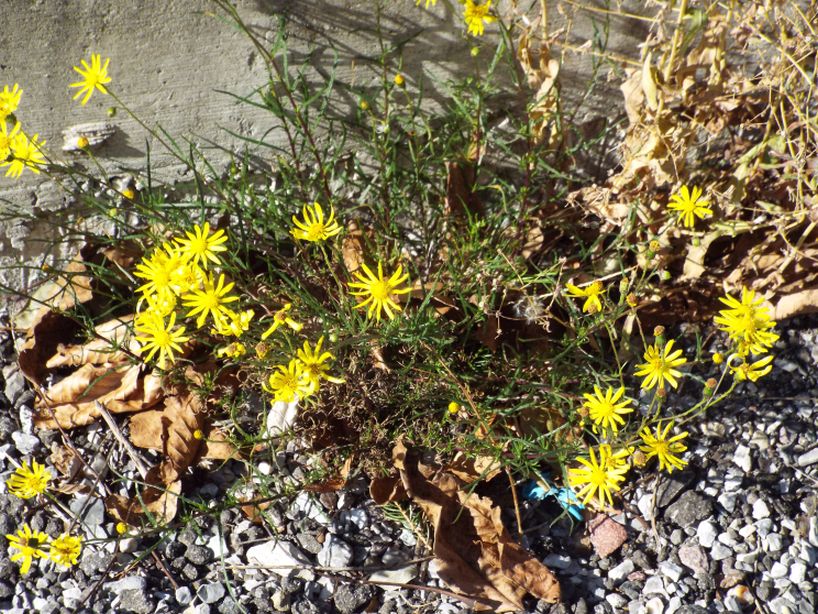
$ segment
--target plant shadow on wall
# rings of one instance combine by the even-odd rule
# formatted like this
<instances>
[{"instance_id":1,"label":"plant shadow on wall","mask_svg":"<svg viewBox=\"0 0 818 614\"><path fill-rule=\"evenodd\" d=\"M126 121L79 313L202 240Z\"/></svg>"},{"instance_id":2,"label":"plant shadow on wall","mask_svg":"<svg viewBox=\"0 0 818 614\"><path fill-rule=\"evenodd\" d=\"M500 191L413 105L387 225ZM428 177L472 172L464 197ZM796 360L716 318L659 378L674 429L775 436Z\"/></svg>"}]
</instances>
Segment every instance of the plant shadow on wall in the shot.
<instances>
[{"instance_id":1,"label":"plant shadow on wall","mask_svg":"<svg viewBox=\"0 0 818 614\"><path fill-rule=\"evenodd\" d=\"M714 59L700 75L701 56L718 59L724 21L749 19L712 5L707 15L679 15L672 38L656 43L625 82L627 121L622 162L606 184L590 185L575 161L603 141L604 133L587 137L568 122L559 85L560 67L545 20L503 19L486 5L466 1L455 14L473 38L496 30L499 43L462 50L473 75L441 85L439 106L425 107L396 50L386 48L369 61L378 96L339 81L335 62L316 72L291 60L286 12L272 40L248 26L229 2L214 3L248 39L267 67L270 80L236 101L269 111L271 130L262 138L244 138L254 156L236 156L226 171L214 169L200 149L151 126L152 135L196 177L192 192L181 198L146 172L123 184L103 174L89 141L76 143L89 170L62 164L18 123L19 99L8 104L9 170L52 173L82 205L82 220L65 221L67 237L83 244L77 257L41 267L46 282L17 326L27 331L19 365L37 393L35 423L70 438L73 430L104 420L138 469L98 488L123 535L156 538L185 518L239 506L257 522L272 523L265 513L272 501L306 491L338 490L357 473L370 477L372 498L392 511L420 509L434 536L429 548L452 591L488 610L520 610L528 594L552 603L561 597L557 578L515 540L526 531L521 509L535 505L535 491L552 500L547 519L569 534L587 518L616 510L618 493L633 476L685 468L689 423L773 369L776 320L760 288L788 291L794 271L814 275L806 190L816 187L799 152L816 138L806 124L796 141L736 142L736 157L720 167L696 167L691 132L734 129L720 120L721 108L691 107L712 88L729 90L734 121L759 122L760 98ZM733 285L722 291L726 269L698 267L718 238L747 241L746 223L761 211L798 250L765 265L788 273L759 280L740 266L728 272ZM215 509L188 494L194 467L212 458L241 463L247 472ZM283 485L258 470L260 462L274 466L287 443L310 456L306 483ZM98 57L79 87L110 97L139 122ZM507 65L529 104L495 109ZM797 80L784 107L768 108L768 121L806 101L807 84ZM807 69L783 57L776 77L788 83ZM759 198L771 192L796 195L778 205ZM354 109L340 111L337 91L354 100ZM24 470L19 479L42 483L36 467ZM133 446L152 450L151 463L141 463Z\"/></svg>"}]
</instances>

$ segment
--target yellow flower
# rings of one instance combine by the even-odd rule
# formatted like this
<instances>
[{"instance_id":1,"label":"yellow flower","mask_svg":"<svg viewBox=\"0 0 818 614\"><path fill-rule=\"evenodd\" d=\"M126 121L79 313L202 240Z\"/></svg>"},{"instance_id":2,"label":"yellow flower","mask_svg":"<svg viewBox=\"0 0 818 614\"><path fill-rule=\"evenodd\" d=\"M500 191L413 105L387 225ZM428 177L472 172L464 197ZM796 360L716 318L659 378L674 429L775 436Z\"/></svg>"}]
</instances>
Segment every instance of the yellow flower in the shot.
<instances>
[{"instance_id":1,"label":"yellow flower","mask_svg":"<svg viewBox=\"0 0 818 614\"><path fill-rule=\"evenodd\" d=\"M65 567L70 567L78 563L78 559L82 549L82 537L64 533L51 542L49 557L55 564Z\"/></svg>"},{"instance_id":2,"label":"yellow flower","mask_svg":"<svg viewBox=\"0 0 818 614\"><path fill-rule=\"evenodd\" d=\"M301 398L305 398L311 394L312 386L307 375L303 370L299 361L294 359L289 362L288 366L278 365L268 379L267 386L264 386L265 390L274 395L274 401L282 401L290 404L296 397Z\"/></svg>"},{"instance_id":3,"label":"yellow flower","mask_svg":"<svg viewBox=\"0 0 818 614\"><path fill-rule=\"evenodd\" d=\"M394 81L395 85L399 87L403 87L405 83L405 79L403 75L399 73L394 76Z\"/></svg>"},{"instance_id":4,"label":"yellow flower","mask_svg":"<svg viewBox=\"0 0 818 614\"><path fill-rule=\"evenodd\" d=\"M246 354L246 347L243 343L239 342L233 342L227 346L222 348L217 351L217 355L221 357L228 357L234 359L239 358Z\"/></svg>"},{"instance_id":5,"label":"yellow flower","mask_svg":"<svg viewBox=\"0 0 818 614\"><path fill-rule=\"evenodd\" d=\"M321 380L326 380L333 383L340 384L346 381L342 378L335 377L328 374L329 366L325 361L334 360L334 356L329 352L320 352L324 339L321 335L314 349L310 347L309 342L305 341L302 349L297 350L297 359L311 386L311 393L317 392L319 388Z\"/></svg>"},{"instance_id":6,"label":"yellow flower","mask_svg":"<svg viewBox=\"0 0 818 614\"><path fill-rule=\"evenodd\" d=\"M635 447L631 446L619 449L615 454L612 450L612 447L608 444L600 444L599 448L601 457L604 452L606 460L606 468L616 469L621 468L629 469L631 457L635 451Z\"/></svg>"},{"instance_id":7,"label":"yellow flower","mask_svg":"<svg viewBox=\"0 0 818 614\"><path fill-rule=\"evenodd\" d=\"M217 284L214 283L213 276L209 276L205 281L203 290L194 290L182 297L184 306L192 308L185 317L191 317L199 313L196 323L198 329L203 326L208 315L212 317L217 328L225 327L225 320L231 319L236 315L225 305L239 300L239 296L227 296L235 284L231 282L225 285L225 275L221 273Z\"/></svg>"},{"instance_id":8,"label":"yellow flower","mask_svg":"<svg viewBox=\"0 0 818 614\"><path fill-rule=\"evenodd\" d=\"M286 303L282 308L275 313L273 318L274 320L272 325L262 334L261 339L265 340L278 329L281 325L285 324L297 333L303 328L303 324L297 322L288 316L287 314L292 307L292 303Z\"/></svg>"},{"instance_id":9,"label":"yellow flower","mask_svg":"<svg viewBox=\"0 0 818 614\"><path fill-rule=\"evenodd\" d=\"M425 0L425 8L427 9L431 6L437 5L436 4L437 0ZM416 6L419 6L420 4L423 0L416 0Z\"/></svg>"},{"instance_id":10,"label":"yellow flower","mask_svg":"<svg viewBox=\"0 0 818 614\"><path fill-rule=\"evenodd\" d=\"M315 242L325 240L341 232L341 228L335 219L334 209L330 206L330 215L325 221L324 217L324 213L319 203L315 202L312 206L306 205L302 208L303 221L298 219L295 215L291 217L295 227L289 232L297 239Z\"/></svg>"},{"instance_id":11,"label":"yellow flower","mask_svg":"<svg viewBox=\"0 0 818 614\"><path fill-rule=\"evenodd\" d=\"M741 364L735 367L731 366L731 370L736 380L741 381L749 380L755 382L760 378L768 374L772 369L771 363L774 358L771 354L751 364L743 359Z\"/></svg>"},{"instance_id":12,"label":"yellow flower","mask_svg":"<svg viewBox=\"0 0 818 614\"><path fill-rule=\"evenodd\" d=\"M17 178L21 175L24 169L27 168L37 175L40 171L38 167L45 164L45 158L41 148L45 145L45 141L38 141L39 135L37 134L30 138L21 131L17 131L9 141L9 147L13 157L8 163L8 168L5 175Z\"/></svg>"},{"instance_id":13,"label":"yellow flower","mask_svg":"<svg viewBox=\"0 0 818 614\"><path fill-rule=\"evenodd\" d=\"M46 533L38 531L33 532L27 523L18 531L16 535L6 534L6 538L10 541L11 548L19 550L10 557L11 562L15 562L22 559L22 563L20 571L23 574L27 574L34 558L48 558L48 552L42 548L48 545L49 538Z\"/></svg>"},{"instance_id":14,"label":"yellow flower","mask_svg":"<svg viewBox=\"0 0 818 614\"><path fill-rule=\"evenodd\" d=\"M107 70L110 59L106 58L103 65L101 61L100 54L91 54L91 66L85 60L81 60L82 68L75 66L73 68L82 78L82 80L70 84L70 87L76 87L80 88L72 99L76 100L85 93L85 95L80 103L84 106L88 101L95 90L99 91L103 94L108 94L105 84L109 83L112 79L107 75Z\"/></svg>"},{"instance_id":15,"label":"yellow flower","mask_svg":"<svg viewBox=\"0 0 818 614\"><path fill-rule=\"evenodd\" d=\"M641 387L649 390L658 383L659 389L664 389L666 379L674 389L678 387L677 377L681 377L682 373L674 368L686 363L686 358L682 357L682 350L672 351L674 340L669 340L662 350L655 344L647 349L644 355L646 362L640 365L636 375L645 377Z\"/></svg>"},{"instance_id":16,"label":"yellow flower","mask_svg":"<svg viewBox=\"0 0 818 614\"><path fill-rule=\"evenodd\" d=\"M3 120L17 110L23 92L15 82L11 90L9 90L9 86L5 85L2 92L0 92L0 120Z\"/></svg>"},{"instance_id":17,"label":"yellow flower","mask_svg":"<svg viewBox=\"0 0 818 614\"><path fill-rule=\"evenodd\" d=\"M484 34L485 24L495 22L496 18L488 13L491 6L491 0L487 0L485 4L478 5L472 0L465 0L464 15L465 22L468 27L468 32L475 36L480 36Z\"/></svg>"},{"instance_id":18,"label":"yellow flower","mask_svg":"<svg viewBox=\"0 0 818 614\"><path fill-rule=\"evenodd\" d=\"M449 414L454 415L458 414L460 410L460 406L457 402L453 401L451 401L448 405L447 409L448 409Z\"/></svg>"},{"instance_id":19,"label":"yellow flower","mask_svg":"<svg viewBox=\"0 0 818 614\"><path fill-rule=\"evenodd\" d=\"M134 276L144 279L148 282L137 288L137 292L141 292L147 297L153 295L161 295L168 293L179 295L198 283L200 276L198 267L186 262L178 248L166 242L162 247L154 250L150 257L144 257L135 269Z\"/></svg>"},{"instance_id":20,"label":"yellow flower","mask_svg":"<svg viewBox=\"0 0 818 614\"><path fill-rule=\"evenodd\" d=\"M625 392L624 386L615 390L609 386L604 395L598 386L594 386L595 396L588 393L583 394L586 400L584 407L588 409L590 418L594 423L593 431L597 433L597 425L606 430L611 429L614 433L618 433L619 425L626 424L621 415L633 412L633 408L627 407L632 401L626 398L623 402L618 402Z\"/></svg>"},{"instance_id":21,"label":"yellow flower","mask_svg":"<svg viewBox=\"0 0 818 614\"><path fill-rule=\"evenodd\" d=\"M671 196L668 206L668 208L679 212L678 221L683 222L684 226L688 228L693 228L695 221L695 217L702 219L713 214L712 210L708 208L709 200L701 198L703 191L699 188L694 186L691 193L686 185L681 187L680 191Z\"/></svg>"},{"instance_id":22,"label":"yellow flower","mask_svg":"<svg viewBox=\"0 0 818 614\"><path fill-rule=\"evenodd\" d=\"M392 299L392 295L403 294L410 292L410 288L398 288L398 286L408 280L408 274L403 274L402 268L399 264L396 271L389 279L384 278L382 263L378 261L378 275L373 274L366 264L361 264L366 277L357 271L354 275L360 281L354 282L348 282L349 287L358 290L350 292L354 296L366 296L367 298L355 306L356 310L370 304L366 315L370 319L374 313L376 320L380 320L382 308L390 319L395 318L392 310L401 311L401 307Z\"/></svg>"},{"instance_id":23,"label":"yellow flower","mask_svg":"<svg viewBox=\"0 0 818 614\"><path fill-rule=\"evenodd\" d=\"M668 439L668 434L675 422L670 421L663 430L661 426L657 426L654 434L646 426L640 434L645 445L639 447L646 455L647 460L654 456L658 458L660 469L672 473L674 469L681 469L688 463L673 455L683 453L688 448L680 441L688 436L688 432L684 432Z\"/></svg>"},{"instance_id":24,"label":"yellow flower","mask_svg":"<svg viewBox=\"0 0 818 614\"><path fill-rule=\"evenodd\" d=\"M44 465L40 464L36 461L32 461L31 466L26 460L20 467L16 468L14 472L6 482L7 489L11 494L23 499L29 499L45 492L48 482L52 476L46 469Z\"/></svg>"},{"instance_id":25,"label":"yellow flower","mask_svg":"<svg viewBox=\"0 0 818 614\"><path fill-rule=\"evenodd\" d=\"M724 361L724 355L719 352L715 352L712 356L712 360L714 364L719 365L723 363Z\"/></svg>"},{"instance_id":26,"label":"yellow flower","mask_svg":"<svg viewBox=\"0 0 818 614\"><path fill-rule=\"evenodd\" d=\"M568 480L571 487L575 488L582 485L581 489L577 491L577 497L583 499L583 504L588 504L596 495L599 502L604 505L606 498L610 505L613 505L611 490L620 491L619 483L624 481L628 467L623 465L615 466L616 462L612 462L609 446L600 446L598 463L593 448L589 448L589 459L580 457L576 459L584 468L569 468L568 473Z\"/></svg>"},{"instance_id":27,"label":"yellow flower","mask_svg":"<svg viewBox=\"0 0 818 614\"><path fill-rule=\"evenodd\" d=\"M729 308L721 310L714 320L720 329L728 333L729 338L737 343L739 352L742 356L748 353L756 355L765 353L778 340L779 336L770 330L776 325L762 297L756 298L755 292L743 287L740 301L729 294L718 299Z\"/></svg>"},{"instance_id":28,"label":"yellow flower","mask_svg":"<svg viewBox=\"0 0 818 614\"><path fill-rule=\"evenodd\" d=\"M159 368L164 368L167 360L175 362L174 352L183 352L179 344L188 341L189 337L185 335L185 328L182 324L174 330L176 318L176 312L170 314L170 317L166 326L162 318L156 317L144 317L135 326L138 333L143 334L135 339L141 343L140 353L149 350L144 360L149 361L159 351L158 363Z\"/></svg>"},{"instance_id":29,"label":"yellow flower","mask_svg":"<svg viewBox=\"0 0 818 614\"><path fill-rule=\"evenodd\" d=\"M8 159L11 154L11 143L16 134L19 133L21 125L20 122L16 122L9 133L5 120L0 119L0 166L4 166L8 164Z\"/></svg>"},{"instance_id":30,"label":"yellow flower","mask_svg":"<svg viewBox=\"0 0 818 614\"><path fill-rule=\"evenodd\" d=\"M227 240L224 230L220 229L211 235L209 223L205 222L201 229L198 224L194 226L194 232L184 231L188 239L175 239L180 247L183 258L195 264L201 263L202 268L207 269L208 260L219 266L222 262L216 253L226 251L227 247L223 245Z\"/></svg>"},{"instance_id":31,"label":"yellow flower","mask_svg":"<svg viewBox=\"0 0 818 614\"><path fill-rule=\"evenodd\" d=\"M584 312L590 313L590 314L599 312L603 309L600 297L604 292L604 287L602 281L598 280L583 288L579 287L569 283L566 284L567 291L570 296L580 298L586 298L582 308Z\"/></svg>"},{"instance_id":32,"label":"yellow flower","mask_svg":"<svg viewBox=\"0 0 818 614\"><path fill-rule=\"evenodd\" d=\"M240 337L243 333L247 331L254 316L254 310L246 310L236 313L230 312L230 317L229 321L218 324L210 331L215 335Z\"/></svg>"}]
</instances>

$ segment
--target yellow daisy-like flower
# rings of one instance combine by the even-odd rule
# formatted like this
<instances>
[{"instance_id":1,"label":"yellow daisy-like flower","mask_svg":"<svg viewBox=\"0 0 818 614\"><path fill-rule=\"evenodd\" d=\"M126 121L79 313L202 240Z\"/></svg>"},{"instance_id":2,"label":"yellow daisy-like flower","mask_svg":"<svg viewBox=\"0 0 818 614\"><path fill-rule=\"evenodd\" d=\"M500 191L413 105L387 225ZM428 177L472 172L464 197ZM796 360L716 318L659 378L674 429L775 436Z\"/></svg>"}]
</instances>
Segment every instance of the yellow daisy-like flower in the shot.
<instances>
[{"instance_id":1,"label":"yellow daisy-like flower","mask_svg":"<svg viewBox=\"0 0 818 614\"><path fill-rule=\"evenodd\" d=\"M180 344L190 339L185 333L185 327L181 325L174 329L176 318L176 312L170 314L170 317L166 326L162 318L156 317L144 317L134 324L137 332L143 334L135 338L142 346L139 352L149 351L144 359L147 363L158 351L159 357L157 364L161 368L165 368L166 361L175 362L174 352L183 352Z\"/></svg>"},{"instance_id":2,"label":"yellow daisy-like flower","mask_svg":"<svg viewBox=\"0 0 818 614\"><path fill-rule=\"evenodd\" d=\"M765 353L779 339L779 335L771 331L776 324L771 315L769 309L765 306L763 297L756 297L755 292L743 287L740 300L733 297L729 294L718 299L729 308L720 311L714 320L720 329L728 333L729 338L737 343L740 354L745 355L749 353L756 355Z\"/></svg>"},{"instance_id":3,"label":"yellow daisy-like flower","mask_svg":"<svg viewBox=\"0 0 818 614\"><path fill-rule=\"evenodd\" d=\"M49 480L53 477L46 469L44 465L40 464L36 461L32 461L31 466L26 460L20 467L16 468L13 474L7 479L6 484L8 490L11 494L23 499L29 499L45 492Z\"/></svg>"},{"instance_id":4,"label":"yellow daisy-like flower","mask_svg":"<svg viewBox=\"0 0 818 614\"><path fill-rule=\"evenodd\" d=\"M297 359L311 386L311 393L317 392L319 388L321 380L325 380L333 383L340 384L345 382L345 379L332 376L328 373L330 367L327 361L334 360L334 356L328 351L320 351L325 337L321 336L316 344L314 349L310 348L309 342L305 341L302 349L297 350Z\"/></svg>"},{"instance_id":5,"label":"yellow daisy-like flower","mask_svg":"<svg viewBox=\"0 0 818 614\"><path fill-rule=\"evenodd\" d=\"M8 162L8 168L6 171L6 175L17 179L22 173L25 168L38 175L41 168L46 162L42 149L46 141L38 141L39 135L37 134L30 138L26 134L21 131L17 131L9 140L9 146L12 157Z\"/></svg>"},{"instance_id":6,"label":"yellow daisy-like flower","mask_svg":"<svg viewBox=\"0 0 818 614\"><path fill-rule=\"evenodd\" d=\"M288 316L288 312L292 309L292 303L287 303L273 315L273 324L262 334L261 339L265 340L277 330L281 325L286 325L296 332L298 332L303 328L303 324L299 323Z\"/></svg>"},{"instance_id":7,"label":"yellow daisy-like flower","mask_svg":"<svg viewBox=\"0 0 818 614\"><path fill-rule=\"evenodd\" d=\"M465 0L464 13L464 19L467 26L469 34L476 36L480 36L484 34L485 24L492 23L497 19L489 13L491 5L491 0L487 0L484 4L477 4L472 0Z\"/></svg>"},{"instance_id":8,"label":"yellow daisy-like flower","mask_svg":"<svg viewBox=\"0 0 818 614\"><path fill-rule=\"evenodd\" d=\"M64 533L50 543L50 547L49 558L58 565L65 567L70 567L77 564L82 548L82 537Z\"/></svg>"},{"instance_id":9,"label":"yellow daisy-like flower","mask_svg":"<svg viewBox=\"0 0 818 614\"><path fill-rule=\"evenodd\" d=\"M73 68L82 78L82 80L72 83L68 86L80 88L72 99L76 100L85 94L80 104L84 106L88 101L95 90L99 91L103 94L108 94L105 84L109 83L111 80L107 73L108 66L110 59L106 58L103 65L100 54L91 54L91 66L85 60L81 60L82 68L75 66Z\"/></svg>"},{"instance_id":10,"label":"yellow daisy-like flower","mask_svg":"<svg viewBox=\"0 0 818 614\"><path fill-rule=\"evenodd\" d=\"M694 186L691 193L685 184L678 192L671 196L669 201L668 208L679 212L678 217L678 221L682 222L685 227L692 228L695 222L695 216L702 220L707 216L711 216L713 212L708 206L710 201L702 197L703 190Z\"/></svg>"},{"instance_id":11,"label":"yellow daisy-like flower","mask_svg":"<svg viewBox=\"0 0 818 614\"><path fill-rule=\"evenodd\" d=\"M43 548L48 546L49 538L46 533L39 531L32 531L27 522L18 531L16 535L6 534L6 538L10 541L10 547L17 550L10 558L13 563L22 559L22 563L20 571L23 574L27 574L30 568L32 561L36 558L48 558L48 551Z\"/></svg>"},{"instance_id":12,"label":"yellow daisy-like flower","mask_svg":"<svg viewBox=\"0 0 818 614\"><path fill-rule=\"evenodd\" d=\"M289 362L288 366L278 365L275 370L269 377L265 390L273 395L275 401L282 401L290 404L296 397L302 399L308 396L312 393L312 385L307 375L303 370L301 364L298 360L294 359Z\"/></svg>"},{"instance_id":13,"label":"yellow daisy-like flower","mask_svg":"<svg viewBox=\"0 0 818 614\"><path fill-rule=\"evenodd\" d=\"M620 425L624 425L625 421L621 416L635 410L627 406L633 401L626 398L623 402L618 402L626 390L622 387L615 391L609 386L604 395L598 386L594 386L595 396L588 393L583 394L586 400L584 407L588 409L590 417L594 424L593 429L596 433L599 426L604 430L611 429L613 433L617 433Z\"/></svg>"},{"instance_id":14,"label":"yellow daisy-like flower","mask_svg":"<svg viewBox=\"0 0 818 614\"><path fill-rule=\"evenodd\" d=\"M647 349L644 355L645 363L638 365L639 369L635 374L641 377L645 377L641 387L649 390L658 384L659 389L664 389L666 379L674 389L679 385L676 378L681 377L682 373L674 368L688 362L682 355L682 350L672 351L674 341L670 339L662 349L655 344Z\"/></svg>"},{"instance_id":15,"label":"yellow daisy-like flower","mask_svg":"<svg viewBox=\"0 0 818 614\"><path fill-rule=\"evenodd\" d=\"M687 431L668 439L668 435L675 422L671 421L664 428L657 426L654 434L646 426L640 434L645 445L639 447L646 455L646 461L655 455L659 461L660 469L671 473L676 469L681 469L688 463L673 455L683 453L688 448L680 442L689 435Z\"/></svg>"},{"instance_id":16,"label":"yellow daisy-like flower","mask_svg":"<svg viewBox=\"0 0 818 614\"><path fill-rule=\"evenodd\" d=\"M296 228L292 228L290 232L296 239L314 242L322 241L336 235L342 231L335 218L334 208L330 207L330 215L325 221L324 217L324 213L319 203L315 202L312 206L305 205L302 210L303 220L299 220L296 216L291 217Z\"/></svg>"},{"instance_id":17,"label":"yellow daisy-like flower","mask_svg":"<svg viewBox=\"0 0 818 614\"><path fill-rule=\"evenodd\" d=\"M578 498L583 499L583 504L587 504L596 496L600 504L604 506L606 499L609 505L613 505L611 492L620 490L619 482L624 481L628 467L613 460L611 455L609 446L599 446L599 462L592 447L589 451L589 459L580 457L576 460L584 467L580 468L569 468L568 473L569 485L573 488L581 487L576 493Z\"/></svg>"},{"instance_id":18,"label":"yellow daisy-like flower","mask_svg":"<svg viewBox=\"0 0 818 614\"><path fill-rule=\"evenodd\" d=\"M5 118L14 113L18 108L23 91L16 82L10 91L9 86L5 85L2 92L0 92L0 121L5 120Z\"/></svg>"},{"instance_id":19,"label":"yellow daisy-like flower","mask_svg":"<svg viewBox=\"0 0 818 614\"><path fill-rule=\"evenodd\" d=\"M219 349L216 354L220 357L227 357L233 359L239 358L246 354L246 346L240 342L233 342L227 346Z\"/></svg>"},{"instance_id":20,"label":"yellow daisy-like flower","mask_svg":"<svg viewBox=\"0 0 818 614\"><path fill-rule=\"evenodd\" d=\"M0 166L4 166L9 163L8 159L11 155L11 144L14 137L19 133L21 125L20 122L16 122L9 133L5 119L0 119Z\"/></svg>"},{"instance_id":21,"label":"yellow daisy-like flower","mask_svg":"<svg viewBox=\"0 0 818 614\"><path fill-rule=\"evenodd\" d=\"M590 284L584 288L579 287L569 283L566 284L567 293L571 296L577 298L587 298L583 305L582 310L590 314L596 313L602 311L602 304L600 296L604 294L604 287L602 281L598 280Z\"/></svg>"},{"instance_id":22,"label":"yellow daisy-like flower","mask_svg":"<svg viewBox=\"0 0 818 614\"><path fill-rule=\"evenodd\" d=\"M401 311L401 307L393 300L392 296L411 292L410 288L399 288L400 285L408 280L408 273L404 274L401 265L398 265L396 272L388 278L384 278L382 262L378 261L378 276L376 276L365 263L361 265L366 277L357 271L354 275L360 281L347 283L349 287L356 290L350 292L354 296L363 296L368 297L354 307L357 309L369 305L366 317L371 318L374 314L378 322L381 317L381 310L385 311L390 320L395 317L392 310Z\"/></svg>"},{"instance_id":23,"label":"yellow daisy-like flower","mask_svg":"<svg viewBox=\"0 0 818 614\"><path fill-rule=\"evenodd\" d=\"M772 369L772 362L774 358L771 354L751 364L743 358L741 364L735 367L731 365L730 369L737 381L742 381L748 380L755 382L762 377L768 374Z\"/></svg>"},{"instance_id":24,"label":"yellow daisy-like flower","mask_svg":"<svg viewBox=\"0 0 818 614\"><path fill-rule=\"evenodd\" d=\"M143 257L134 272L134 276L146 280L146 283L137 288L137 292L142 292L145 297L156 295L162 296L167 293L178 295L187 290L191 285L194 274L189 264L184 260L179 249L166 242L162 247L154 250L149 257Z\"/></svg>"},{"instance_id":25,"label":"yellow daisy-like flower","mask_svg":"<svg viewBox=\"0 0 818 614\"><path fill-rule=\"evenodd\" d=\"M217 328L224 327L226 322L234 318L235 314L225 305L239 300L238 296L227 295L236 283L232 282L225 284L225 275L221 273L217 284L215 284L212 275L208 277L202 290L194 290L182 297L184 306L191 308L186 317L192 317L199 313L196 323L200 329L204 324L208 315L211 316Z\"/></svg>"},{"instance_id":26,"label":"yellow daisy-like flower","mask_svg":"<svg viewBox=\"0 0 818 614\"><path fill-rule=\"evenodd\" d=\"M206 271L209 261L219 266L222 262L216 253L227 251L227 247L222 244L228 240L222 228L211 234L209 223L205 222L201 229L198 224L194 226L194 232L184 231L188 239L175 239L180 247L183 258L195 264L200 264Z\"/></svg>"},{"instance_id":27,"label":"yellow daisy-like flower","mask_svg":"<svg viewBox=\"0 0 818 614\"><path fill-rule=\"evenodd\" d=\"M254 311L251 309L235 313L231 312L229 321L223 322L221 326L217 325L210 332L215 335L240 337L243 333L247 331L254 316Z\"/></svg>"}]
</instances>

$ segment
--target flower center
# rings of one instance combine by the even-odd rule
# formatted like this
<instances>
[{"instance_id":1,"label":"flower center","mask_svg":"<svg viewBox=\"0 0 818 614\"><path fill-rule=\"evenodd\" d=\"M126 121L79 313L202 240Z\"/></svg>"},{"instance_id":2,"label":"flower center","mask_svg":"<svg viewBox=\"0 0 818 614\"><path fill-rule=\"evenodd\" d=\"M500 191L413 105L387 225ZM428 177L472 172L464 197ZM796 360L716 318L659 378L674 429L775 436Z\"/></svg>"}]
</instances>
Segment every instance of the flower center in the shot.
<instances>
[{"instance_id":1,"label":"flower center","mask_svg":"<svg viewBox=\"0 0 818 614\"><path fill-rule=\"evenodd\" d=\"M373 282L370 287L370 293L374 299L379 300L384 300L388 298L390 290L389 285L386 280L378 280L380 281Z\"/></svg>"},{"instance_id":2,"label":"flower center","mask_svg":"<svg viewBox=\"0 0 818 614\"><path fill-rule=\"evenodd\" d=\"M307 239L310 241L317 241L324 237L325 228L324 224L319 223L315 223L310 226L307 232Z\"/></svg>"}]
</instances>

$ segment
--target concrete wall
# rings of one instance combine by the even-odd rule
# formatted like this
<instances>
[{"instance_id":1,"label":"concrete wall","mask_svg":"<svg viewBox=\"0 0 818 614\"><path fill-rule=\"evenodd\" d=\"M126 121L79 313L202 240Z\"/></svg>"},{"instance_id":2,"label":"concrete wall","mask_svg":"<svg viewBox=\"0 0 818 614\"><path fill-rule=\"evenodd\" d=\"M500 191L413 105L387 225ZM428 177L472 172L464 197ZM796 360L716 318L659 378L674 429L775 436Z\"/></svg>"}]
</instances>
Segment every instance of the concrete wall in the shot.
<instances>
[{"instance_id":1,"label":"concrete wall","mask_svg":"<svg viewBox=\"0 0 818 614\"><path fill-rule=\"evenodd\" d=\"M241 148L241 142L225 133L224 128L253 137L281 138L270 130L274 122L267 112L240 105L217 89L247 95L267 80L264 64L244 34L236 30L209 0L4 0L0 12L4 26L0 30L0 85L18 83L25 91L17 114L27 132L41 134L53 155L71 161L80 157L61 153L62 130L74 124L107 120L107 109L116 104L111 97L96 93L85 107L74 101L67 85L78 78L71 67L94 52L110 58L111 89L149 124L161 124L169 133L203 143L211 140L228 149ZM464 36L460 6L452 0L439 0L429 11L415 5L415 0L385 0L379 12L377 0L239 0L235 6L260 37L272 40L280 13L288 16L291 63L310 62L325 69L337 56L338 78L350 87L338 94L339 107L357 104L357 93L377 86L378 74L372 69L380 53L377 32L402 55L409 88L422 84L430 103L446 103L446 81L472 72L471 62L487 61L490 51L473 60L468 53L475 40ZM567 24L571 43L579 47L599 32L609 32L608 50L634 59L649 24L634 19L592 11L554 0L549 2L551 32ZM113 120L118 132L97 154L110 173L144 169L147 149L151 145L152 168L164 180L182 179L179 164L166 154L140 125L120 110ZM62 206L67 196L47 177L26 172L20 181L0 177L0 208L43 214ZM35 264L44 247L37 235L52 236L53 230L35 222L18 223L0 219L0 265L24 260ZM588 53L568 53L562 77L570 100L582 99L592 74L593 57ZM612 114L612 99L621 110L617 79L597 90L586 100L586 117ZM0 270L0 279L26 285L26 275L14 277ZM217 167L230 156L215 149L210 154ZM631 12L645 12L639 1L625 3ZM608 1L583 1L585 6L607 7ZM511 0L501 0L494 5L508 11ZM496 36L496 26L488 27L488 37Z\"/></svg>"}]
</instances>

